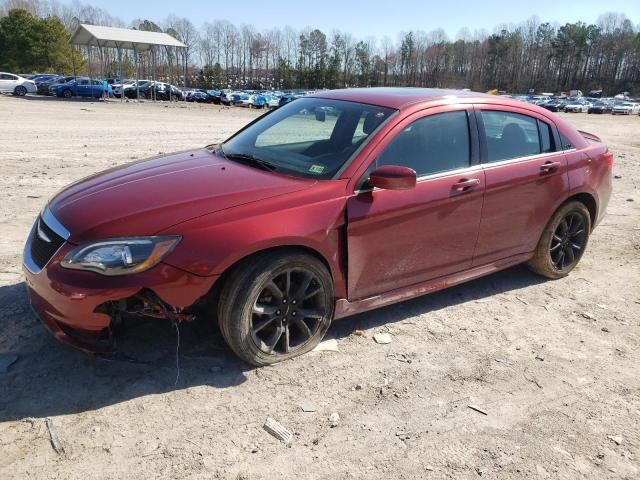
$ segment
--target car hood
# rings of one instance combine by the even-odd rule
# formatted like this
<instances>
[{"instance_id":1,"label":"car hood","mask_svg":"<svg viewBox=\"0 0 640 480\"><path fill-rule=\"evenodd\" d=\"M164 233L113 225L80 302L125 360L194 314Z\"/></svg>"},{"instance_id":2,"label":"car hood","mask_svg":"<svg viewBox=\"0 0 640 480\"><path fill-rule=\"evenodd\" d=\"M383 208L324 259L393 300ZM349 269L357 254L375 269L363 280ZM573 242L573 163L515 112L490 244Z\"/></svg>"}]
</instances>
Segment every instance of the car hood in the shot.
<instances>
[{"instance_id":1,"label":"car hood","mask_svg":"<svg viewBox=\"0 0 640 480\"><path fill-rule=\"evenodd\" d=\"M280 175L230 161L205 149L152 158L118 167L81 180L67 187L53 198L49 205L51 212L70 233L69 241L75 243L104 238L151 235L172 226L197 217L240 205L309 188L317 181Z\"/></svg>"}]
</instances>

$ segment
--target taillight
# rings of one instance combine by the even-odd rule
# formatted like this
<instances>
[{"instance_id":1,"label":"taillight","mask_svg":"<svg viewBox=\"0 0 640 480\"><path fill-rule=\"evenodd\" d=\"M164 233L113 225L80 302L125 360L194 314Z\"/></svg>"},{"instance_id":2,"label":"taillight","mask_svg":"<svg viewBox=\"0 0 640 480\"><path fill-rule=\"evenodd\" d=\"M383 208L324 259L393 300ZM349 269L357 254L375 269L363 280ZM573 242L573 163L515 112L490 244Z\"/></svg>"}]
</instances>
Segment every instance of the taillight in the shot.
<instances>
[{"instance_id":1,"label":"taillight","mask_svg":"<svg viewBox=\"0 0 640 480\"><path fill-rule=\"evenodd\" d=\"M602 158L606 165L611 169L613 165L614 157L614 156L613 152L609 151L608 151L602 155Z\"/></svg>"}]
</instances>

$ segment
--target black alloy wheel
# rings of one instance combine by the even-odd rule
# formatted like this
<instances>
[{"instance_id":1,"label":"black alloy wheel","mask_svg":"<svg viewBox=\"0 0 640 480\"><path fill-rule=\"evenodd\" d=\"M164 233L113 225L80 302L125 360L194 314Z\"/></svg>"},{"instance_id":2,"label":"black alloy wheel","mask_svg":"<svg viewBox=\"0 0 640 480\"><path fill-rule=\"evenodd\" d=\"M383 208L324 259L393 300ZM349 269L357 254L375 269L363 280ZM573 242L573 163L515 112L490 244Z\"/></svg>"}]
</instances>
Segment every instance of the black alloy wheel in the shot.
<instances>
[{"instance_id":1,"label":"black alloy wheel","mask_svg":"<svg viewBox=\"0 0 640 480\"><path fill-rule=\"evenodd\" d=\"M586 245L587 233L584 219L580 213L574 211L567 214L562 220L556 229L552 237L549 251L553 265L558 271L562 271L573 266L581 256Z\"/></svg>"},{"instance_id":2,"label":"black alloy wheel","mask_svg":"<svg viewBox=\"0 0 640 480\"><path fill-rule=\"evenodd\" d=\"M527 263L530 269L541 276L552 279L558 279L566 276L575 268L585 252L591 230L591 213L581 201L573 200L562 205L553 215L546 226L539 240L533 256Z\"/></svg>"},{"instance_id":3,"label":"black alloy wheel","mask_svg":"<svg viewBox=\"0 0 640 480\"><path fill-rule=\"evenodd\" d=\"M220 330L227 344L241 359L253 365L264 366L292 358L312 350L321 340L329 327L333 317L334 305L333 281L330 272L320 259L297 249L288 249L254 255L232 268L223 284L218 302L217 313Z\"/></svg>"},{"instance_id":4,"label":"black alloy wheel","mask_svg":"<svg viewBox=\"0 0 640 480\"><path fill-rule=\"evenodd\" d=\"M286 354L302 346L313 337L321 326L321 321L326 315L327 307L324 303L324 291L322 285L313 272L300 268L286 270L270 280L264 287L253 304L251 332L253 340L258 348L268 354Z\"/></svg>"}]
</instances>

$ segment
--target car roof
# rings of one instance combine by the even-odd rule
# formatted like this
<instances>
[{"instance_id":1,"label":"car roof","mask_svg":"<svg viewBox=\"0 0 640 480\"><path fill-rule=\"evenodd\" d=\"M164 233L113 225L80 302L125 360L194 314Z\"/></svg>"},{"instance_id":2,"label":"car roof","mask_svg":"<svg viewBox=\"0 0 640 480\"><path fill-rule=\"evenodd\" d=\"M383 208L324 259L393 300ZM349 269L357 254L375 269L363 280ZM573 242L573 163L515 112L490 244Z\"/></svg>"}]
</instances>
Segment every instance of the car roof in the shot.
<instances>
[{"instance_id":1,"label":"car roof","mask_svg":"<svg viewBox=\"0 0 640 480\"><path fill-rule=\"evenodd\" d=\"M352 101L396 109L401 109L410 105L440 100L451 100L456 98L467 99L476 98L480 101L489 101L486 103L497 103L517 106L523 103L519 101L493 95L463 90L403 87L399 88L393 87L376 87L372 88L358 88L326 91L314 93L310 97Z\"/></svg>"}]
</instances>

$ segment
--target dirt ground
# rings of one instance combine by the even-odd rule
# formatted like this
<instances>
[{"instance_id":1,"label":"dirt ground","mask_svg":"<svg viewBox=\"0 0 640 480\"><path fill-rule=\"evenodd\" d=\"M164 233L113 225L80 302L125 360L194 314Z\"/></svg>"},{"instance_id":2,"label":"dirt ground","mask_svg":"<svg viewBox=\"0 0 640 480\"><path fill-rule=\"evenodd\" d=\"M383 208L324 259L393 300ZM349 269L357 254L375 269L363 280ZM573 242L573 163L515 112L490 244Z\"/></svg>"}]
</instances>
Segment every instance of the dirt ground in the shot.
<instances>
[{"instance_id":1,"label":"dirt ground","mask_svg":"<svg viewBox=\"0 0 640 480\"><path fill-rule=\"evenodd\" d=\"M257 115L254 111L194 105L75 102L0 95L0 354L17 354L18 360L0 375L0 479L37 478L58 479L119 478L260 479L429 479L433 478L570 479L640 478L640 118L574 114L567 117L578 127L601 136L616 154L614 192L606 218L594 233L582 262L566 280L544 281L521 266L445 291L334 323L327 336L337 341L339 351L316 352L269 368L253 369L237 360L211 328L185 325L181 335L179 377L176 385L175 330L155 322L141 329L139 341L146 345L139 363L110 362L85 356L58 344L33 317L25 295L21 269L21 249L34 218L52 194L72 181L111 166L147 156L218 142ZM296 434L288 447L269 435L261 426L270 415ZM51 417L65 451L58 455L52 447L45 419ZM391 333L392 343L380 346L371 338L378 332ZM302 403L316 404L316 412L302 412Z\"/></svg>"}]
</instances>

